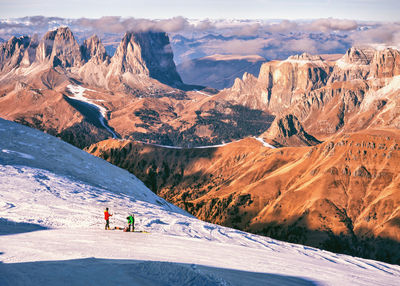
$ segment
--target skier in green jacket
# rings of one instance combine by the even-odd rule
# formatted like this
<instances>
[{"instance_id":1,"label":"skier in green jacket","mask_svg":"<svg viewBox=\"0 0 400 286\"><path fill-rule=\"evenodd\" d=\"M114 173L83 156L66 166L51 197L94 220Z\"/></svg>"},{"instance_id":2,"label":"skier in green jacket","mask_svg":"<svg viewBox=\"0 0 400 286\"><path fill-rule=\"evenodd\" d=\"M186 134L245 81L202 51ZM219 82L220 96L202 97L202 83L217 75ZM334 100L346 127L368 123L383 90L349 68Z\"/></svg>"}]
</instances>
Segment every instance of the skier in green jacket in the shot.
<instances>
[{"instance_id":1,"label":"skier in green jacket","mask_svg":"<svg viewBox=\"0 0 400 286\"><path fill-rule=\"evenodd\" d=\"M134 232L134 215L132 215L134 214L130 215L127 218L128 224L128 228L127 232L128 230L130 233L130 231Z\"/></svg>"}]
</instances>

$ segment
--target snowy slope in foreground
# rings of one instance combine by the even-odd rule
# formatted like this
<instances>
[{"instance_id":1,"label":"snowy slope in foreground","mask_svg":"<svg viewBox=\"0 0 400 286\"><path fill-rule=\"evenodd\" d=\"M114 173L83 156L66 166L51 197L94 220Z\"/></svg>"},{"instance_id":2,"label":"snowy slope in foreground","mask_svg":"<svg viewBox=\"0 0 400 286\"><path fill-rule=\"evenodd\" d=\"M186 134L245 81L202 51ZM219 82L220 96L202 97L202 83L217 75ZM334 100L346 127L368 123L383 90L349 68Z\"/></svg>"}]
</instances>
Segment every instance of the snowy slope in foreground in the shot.
<instances>
[{"instance_id":1,"label":"snowy slope in foreground","mask_svg":"<svg viewBox=\"0 0 400 286\"><path fill-rule=\"evenodd\" d=\"M207 223L200 221L156 196L131 174L52 137L32 129L0 119L0 285L318 285L400 285L400 267L380 262L331 253L308 247L278 241ZM136 228L151 233L124 233L120 231L105 231L102 211L107 205L114 213L111 222L112 226L122 226L127 213L134 212L137 218Z\"/></svg>"}]
</instances>

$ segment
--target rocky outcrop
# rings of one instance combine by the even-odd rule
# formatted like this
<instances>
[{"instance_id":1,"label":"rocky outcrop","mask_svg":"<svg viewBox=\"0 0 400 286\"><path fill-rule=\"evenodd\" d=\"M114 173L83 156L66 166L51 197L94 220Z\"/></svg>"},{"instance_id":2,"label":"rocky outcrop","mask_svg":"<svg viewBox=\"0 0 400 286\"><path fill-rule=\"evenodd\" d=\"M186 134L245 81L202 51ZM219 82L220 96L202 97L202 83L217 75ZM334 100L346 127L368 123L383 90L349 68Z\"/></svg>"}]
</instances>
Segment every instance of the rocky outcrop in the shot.
<instances>
[{"instance_id":1,"label":"rocky outcrop","mask_svg":"<svg viewBox=\"0 0 400 286\"><path fill-rule=\"evenodd\" d=\"M343 57L334 62L324 61L321 57L304 54L290 57L284 61L273 61L263 64L258 78L248 76L236 80L234 85L229 89L223 91L217 96L253 108L261 109L274 114L278 120L285 114L294 114L310 134L322 139L340 131L353 131L362 130L370 126L386 126L399 128L400 115L393 111L393 106L400 107L400 100L396 94L400 89L396 76L400 73L400 52L394 49L376 50L369 48L350 48Z\"/></svg>"},{"instance_id":2,"label":"rocky outcrop","mask_svg":"<svg viewBox=\"0 0 400 286\"><path fill-rule=\"evenodd\" d=\"M107 54L105 49L99 38L95 35L94 35L88 39L86 39L80 49L81 49L82 56L86 63L79 69L79 75L85 83L91 86L102 87L110 87L109 80L107 80L107 74L109 70L110 58Z\"/></svg>"},{"instance_id":3,"label":"rocky outcrop","mask_svg":"<svg viewBox=\"0 0 400 286\"><path fill-rule=\"evenodd\" d=\"M354 48L350 48L342 58L335 62L335 65L331 75L330 76L328 83L332 83L338 81L349 81L359 79L365 80L369 76L370 70L370 63L376 52L374 49L366 48L362 49L353 47Z\"/></svg>"},{"instance_id":4,"label":"rocky outcrop","mask_svg":"<svg viewBox=\"0 0 400 286\"><path fill-rule=\"evenodd\" d=\"M36 33L30 40L28 47L25 50L23 58L21 62L21 65L24 67L28 67L34 63L36 58L37 46L38 48L39 42L38 36Z\"/></svg>"},{"instance_id":5,"label":"rocky outcrop","mask_svg":"<svg viewBox=\"0 0 400 286\"><path fill-rule=\"evenodd\" d=\"M84 40L83 44L81 47L81 51L83 59L87 62L91 61L95 64L100 64L106 61L106 62L109 61L109 56L108 56L104 47L97 35L94 35L88 39Z\"/></svg>"},{"instance_id":6,"label":"rocky outcrop","mask_svg":"<svg viewBox=\"0 0 400 286\"><path fill-rule=\"evenodd\" d=\"M291 114L289 114L276 119L275 120L269 130L261 136L264 140L273 143L271 144L278 147L289 146L311 146L322 143L313 136L307 133L303 128L297 117Z\"/></svg>"},{"instance_id":7,"label":"rocky outcrop","mask_svg":"<svg viewBox=\"0 0 400 286\"><path fill-rule=\"evenodd\" d=\"M332 68L330 64L318 56L312 56L308 54L301 54L303 55L293 56L284 61L273 61L264 63L261 67L257 81L247 75L240 80L235 82L231 89L227 90L221 92L221 96L233 101L240 103L247 102L249 107L267 110L277 115L295 103L303 94L322 87L326 84Z\"/></svg>"},{"instance_id":8,"label":"rocky outcrop","mask_svg":"<svg viewBox=\"0 0 400 286\"><path fill-rule=\"evenodd\" d=\"M386 78L395 76L400 75L400 52L397 50L389 48L375 53L373 58L371 62L371 70L369 76L371 78Z\"/></svg>"},{"instance_id":9,"label":"rocky outcrop","mask_svg":"<svg viewBox=\"0 0 400 286\"><path fill-rule=\"evenodd\" d=\"M182 86L182 81L178 73L177 73L175 64L173 60L173 55L167 34L160 32L127 32L123 38L113 57L112 57L108 75L110 77L115 77L115 75L123 76L129 74L145 76L153 78L165 84L176 87Z\"/></svg>"},{"instance_id":10,"label":"rocky outcrop","mask_svg":"<svg viewBox=\"0 0 400 286\"><path fill-rule=\"evenodd\" d=\"M0 45L0 72L7 72L13 69L19 67L23 58L25 53L30 45L31 40L28 36L18 37L20 38L13 37L8 41Z\"/></svg>"},{"instance_id":11,"label":"rocky outcrop","mask_svg":"<svg viewBox=\"0 0 400 286\"><path fill-rule=\"evenodd\" d=\"M300 56L290 57L285 61L272 63L268 66L268 62L262 66L258 80L261 87L268 95L268 108L273 112L278 113L282 111L295 103L299 98L303 94L319 88L325 85L330 73L331 67L328 63L324 61L319 57L311 56L307 54L304 54Z\"/></svg>"},{"instance_id":12,"label":"rocky outcrop","mask_svg":"<svg viewBox=\"0 0 400 286\"><path fill-rule=\"evenodd\" d=\"M36 58L39 63L50 63L51 66L54 67L60 66L65 68L74 67L81 67L84 63L80 49L80 48L73 35L71 30L67 27L61 27L55 30L47 32L41 41L37 49Z\"/></svg>"}]
</instances>

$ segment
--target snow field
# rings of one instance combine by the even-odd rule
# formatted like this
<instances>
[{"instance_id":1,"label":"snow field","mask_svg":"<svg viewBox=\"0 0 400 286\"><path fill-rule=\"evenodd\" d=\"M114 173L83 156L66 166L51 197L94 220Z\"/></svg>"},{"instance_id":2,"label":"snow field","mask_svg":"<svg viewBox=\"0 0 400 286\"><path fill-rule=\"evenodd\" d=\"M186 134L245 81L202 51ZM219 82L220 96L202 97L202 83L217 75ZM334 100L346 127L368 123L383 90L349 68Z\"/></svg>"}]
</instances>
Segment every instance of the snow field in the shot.
<instances>
[{"instance_id":1,"label":"snow field","mask_svg":"<svg viewBox=\"0 0 400 286\"><path fill-rule=\"evenodd\" d=\"M338 254L300 245L287 243L200 221L155 195L131 174L46 134L0 119L0 242L0 285L215 285L400 285L400 266ZM108 206L113 214L110 221L111 226L124 226L126 216L133 212L136 218L135 229L148 231L150 233L125 233L119 230L104 231L103 209Z\"/></svg>"}]
</instances>

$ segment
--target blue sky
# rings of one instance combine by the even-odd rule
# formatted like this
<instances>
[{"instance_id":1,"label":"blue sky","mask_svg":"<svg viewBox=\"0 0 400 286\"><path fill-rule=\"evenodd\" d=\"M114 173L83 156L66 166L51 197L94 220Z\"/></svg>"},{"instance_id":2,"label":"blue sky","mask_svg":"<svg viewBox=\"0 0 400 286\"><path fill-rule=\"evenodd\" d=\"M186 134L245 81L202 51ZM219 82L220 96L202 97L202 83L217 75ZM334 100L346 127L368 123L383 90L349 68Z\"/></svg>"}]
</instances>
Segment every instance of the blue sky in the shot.
<instances>
[{"instance_id":1,"label":"blue sky","mask_svg":"<svg viewBox=\"0 0 400 286\"><path fill-rule=\"evenodd\" d=\"M104 16L115 16L157 19L170 18L176 16L182 16L188 18L202 19L206 18L215 19L229 18L246 19L311 19L333 17L331 18L380 21L400 21L400 0L394 0L239 0L196 0L133 0L129 1L115 0L49 0L0 0L0 18L12 18L37 15L71 18L96 18Z\"/></svg>"}]
</instances>

